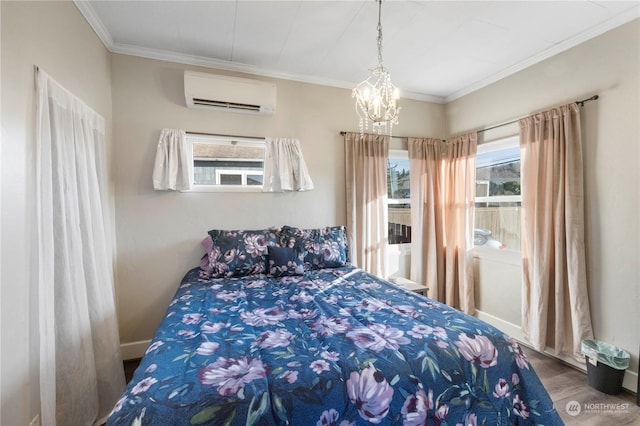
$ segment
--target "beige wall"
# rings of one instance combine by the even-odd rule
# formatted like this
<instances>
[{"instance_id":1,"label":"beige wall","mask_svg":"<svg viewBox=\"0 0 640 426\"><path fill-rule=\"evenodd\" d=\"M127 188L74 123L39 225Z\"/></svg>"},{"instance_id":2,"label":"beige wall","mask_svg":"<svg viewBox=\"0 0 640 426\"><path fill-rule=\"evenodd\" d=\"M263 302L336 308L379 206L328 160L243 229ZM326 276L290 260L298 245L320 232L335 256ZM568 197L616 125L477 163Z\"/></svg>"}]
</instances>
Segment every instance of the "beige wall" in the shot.
<instances>
[{"instance_id":1,"label":"beige wall","mask_svg":"<svg viewBox=\"0 0 640 426\"><path fill-rule=\"evenodd\" d=\"M32 228L34 152L33 140L33 64L40 66L106 118L108 142L113 139L117 249L117 292L121 341L126 344L151 338L184 272L197 264L202 251L198 243L208 229L292 224L309 227L345 223L344 186L344 158L339 131L358 129L349 90L278 80L278 108L273 118L185 109L182 88L182 70L216 71L108 53L71 2L0 2L1 28L2 148L0 168L1 210L0 387L2 398L0 424L28 424L38 411L37 293L34 289ZM638 119L639 25L637 20L445 106L405 100L399 125L394 132L399 135L441 137L504 121L597 93L602 98L585 106L586 137L587 241L589 284L596 337L625 348L633 354L633 366L637 365L640 323L639 268ZM157 138L163 126L222 134L298 137L317 189L307 193L279 194L245 194L165 193L152 191L151 176ZM512 322L518 312L502 311L489 277L480 282L480 305L501 320Z\"/></svg>"},{"instance_id":2,"label":"beige wall","mask_svg":"<svg viewBox=\"0 0 640 426\"><path fill-rule=\"evenodd\" d=\"M118 253L117 297L121 338L127 355L127 344L151 339L182 277L187 270L197 265L203 252L199 242L210 228L258 228L287 224L309 227L346 224L343 139L338 133L342 130L358 130L358 122L349 90L276 79L277 105L274 116L260 116L186 108L183 89L183 70L188 69L223 74L227 72L117 54L112 57L113 108L116 190L116 217ZM165 127L204 132L249 136L277 136L298 138L316 189L308 192L275 194L251 193L186 193L153 191L151 178L157 142L161 129ZM394 128L394 134L442 137L444 133L443 105L403 99L400 124Z\"/></svg>"},{"instance_id":3,"label":"beige wall","mask_svg":"<svg viewBox=\"0 0 640 426\"><path fill-rule=\"evenodd\" d=\"M37 287L35 281L33 231L35 146L33 141L34 115L34 65L38 65L64 86L82 99L105 118L109 142L112 112L111 95L110 58L109 54L72 2L19 2L1 1L1 95L2 99L1 218L1 337L2 347L0 370L2 399L0 425L27 425L39 411Z\"/></svg>"},{"instance_id":4,"label":"beige wall","mask_svg":"<svg viewBox=\"0 0 640 426\"><path fill-rule=\"evenodd\" d=\"M583 109L586 207L586 250L591 310L595 337L625 349L632 354L632 370L637 372L640 322L640 193L639 189L640 137L640 19L631 22L489 86L446 105L448 132L454 134L503 122L596 94L600 94L600 100L585 104ZM489 314L503 320L512 315L504 304L496 303L504 295L499 291L492 291L497 284L492 280L477 283L482 297L481 307L491 310ZM517 125L501 131L517 135ZM627 374L626 383L633 387L631 375ZM520 279L514 278L513 286L520 286ZM496 136L487 134L486 139Z\"/></svg>"}]
</instances>

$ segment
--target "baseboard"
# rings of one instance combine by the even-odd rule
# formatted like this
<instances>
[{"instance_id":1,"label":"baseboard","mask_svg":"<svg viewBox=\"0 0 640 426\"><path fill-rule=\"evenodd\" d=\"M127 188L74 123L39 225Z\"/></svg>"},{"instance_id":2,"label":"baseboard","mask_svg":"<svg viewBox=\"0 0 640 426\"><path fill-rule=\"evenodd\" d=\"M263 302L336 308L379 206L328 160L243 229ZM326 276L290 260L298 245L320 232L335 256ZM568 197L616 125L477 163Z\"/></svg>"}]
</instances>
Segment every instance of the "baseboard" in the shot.
<instances>
[{"instance_id":1,"label":"baseboard","mask_svg":"<svg viewBox=\"0 0 640 426\"><path fill-rule=\"evenodd\" d=\"M500 318L482 311L476 309L476 317L494 326L510 336L520 342L524 342L525 339L520 326L504 320Z\"/></svg>"},{"instance_id":2,"label":"baseboard","mask_svg":"<svg viewBox=\"0 0 640 426\"><path fill-rule=\"evenodd\" d=\"M151 342L150 340L143 340L145 341L140 341L120 344L121 355L123 360L137 359L142 358Z\"/></svg>"},{"instance_id":3,"label":"baseboard","mask_svg":"<svg viewBox=\"0 0 640 426\"><path fill-rule=\"evenodd\" d=\"M494 326L507 334L524 346L531 347L530 343L525 340L524 335L520 326L509 322L482 311L476 309L476 317ZM638 393L638 373L627 369L623 381L623 388L634 393ZM549 356L560 360L586 373L586 365L575 360L574 358L555 354L551 348L546 348L544 353Z\"/></svg>"}]
</instances>

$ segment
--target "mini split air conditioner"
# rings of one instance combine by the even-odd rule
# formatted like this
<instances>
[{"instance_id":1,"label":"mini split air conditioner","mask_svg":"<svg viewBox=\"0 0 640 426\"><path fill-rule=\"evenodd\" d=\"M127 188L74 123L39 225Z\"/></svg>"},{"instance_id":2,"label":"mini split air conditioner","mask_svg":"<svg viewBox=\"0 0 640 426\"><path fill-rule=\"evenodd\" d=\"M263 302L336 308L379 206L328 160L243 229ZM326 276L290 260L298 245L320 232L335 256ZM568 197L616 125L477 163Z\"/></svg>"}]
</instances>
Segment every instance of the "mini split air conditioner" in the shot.
<instances>
[{"instance_id":1,"label":"mini split air conditioner","mask_svg":"<svg viewBox=\"0 0 640 426\"><path fill-rule=\"evenodd\" d=\"M271 115L275 112L276 98L276 84L257 80L196 72L184 71L184 82L185 98L187 107L223 111Z\"/></svg>"}]
</instances>

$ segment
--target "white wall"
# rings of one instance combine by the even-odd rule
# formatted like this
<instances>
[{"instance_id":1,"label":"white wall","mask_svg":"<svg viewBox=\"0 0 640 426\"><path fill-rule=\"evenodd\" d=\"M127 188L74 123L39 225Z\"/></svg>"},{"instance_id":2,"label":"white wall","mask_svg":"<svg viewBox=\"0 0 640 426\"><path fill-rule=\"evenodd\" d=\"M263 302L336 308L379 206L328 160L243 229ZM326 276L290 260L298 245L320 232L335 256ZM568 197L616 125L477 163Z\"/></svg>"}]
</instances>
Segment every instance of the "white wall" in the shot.
<instances>
[{"instance_id":1,"label":"white wall","mask_svg":"<svg viewBox=\"0 0 640 426\"><path fill-rule=\"evenodd\" d=\"M33 231L35 150L33 135L35 107L34 92L34 65L38 65L103 116L107 125L107 141L110 141L111 110L110 56L72 2L19 2L1 1L1 20L2 157L1 162L1 276L1 360L0 369L2 401L0 425L27 425L39 411L37 288L35 282Z\"/></svg>"},{"instance_id":2,"label":"white wall","mask_svg":"<svg viewBox=\"0 0 640 426\"><path fill-rule=\"evenodd\" d=\"M134 342L150 340L185 272L197 265L203 252L199 242L210 228L235 228L254 229L287 224L309 227L346 224L343 137L338 134L342 130L358 131L358 122L349 90L261 77L243 76L275 81L277 86L277 108L273 117L186 109L183 88L183 70L188 69L223 74L231 73L117 54L112 57L113 110L115 155L117 248L118 254L117 296L121 341L125 344L123 356L140 356L138 349L146 349L145 342L137 347ZM151 178L157 142L161 129L165 127L204 132L248 136L277 136L298 138L316 189L308 192L276 194L250 193L182 193L153 191ZM399 125L393 131L398 135L442 137L444 132L443 105L403 100Z\"/></svg>"},{"instance_id":3,"label":"white wall","mask_svg":"<svg viewBox=\"0 0 640 426\"><path fill-rule=\"evenodd\" d=\"M586 237L588 284L595 337L623 348L632 354L631 370L637 373L640 323L640 229L639 152L640 140L640 20L636 20L446 105L447 131L455 134L499 123L598 94L601 99L585 104L582 116L584 129ZM508 314L499 301L503 296L493 279L477 283L482 297L481 308L490 309L487 313L505 321ZM635 389L635 376L628 371L624 386ZM518 133L516 126L500 131ZM519 280L514 280L513 286L521 285ZM486 133L486 139L493 137Z\"/></svg>"}]
</instances>

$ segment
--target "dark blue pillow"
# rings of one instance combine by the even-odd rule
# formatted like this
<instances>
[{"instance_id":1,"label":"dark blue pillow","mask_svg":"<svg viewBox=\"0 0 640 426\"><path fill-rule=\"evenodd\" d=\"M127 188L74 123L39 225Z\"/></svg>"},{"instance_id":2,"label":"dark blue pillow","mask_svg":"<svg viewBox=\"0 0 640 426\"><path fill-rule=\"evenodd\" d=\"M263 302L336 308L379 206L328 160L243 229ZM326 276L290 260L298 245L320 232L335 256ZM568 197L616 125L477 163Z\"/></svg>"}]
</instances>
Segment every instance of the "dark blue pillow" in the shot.
<instances>
[{"instance_id":1,"label":"dark blue pillow","mask_svg":"<svg viewBox=\"0 0 640 426\"><path fill-rule=\"evenodd\" d=\"M271 276L278 277L283 276L300 275L304 274L304 261L302 256L299 252L292 248L287 247L269 246L267 250L268 264L268 272Z\"/></svg>"},{"instance_id":2,"label":"dark blue pillow","mask_svg":"<svg viewBox=\"0 0 640 426\"><path fill-rule=\"evenodd\" d=\"M307 270L326 268L335 268L345 266L349 261L349 256L346 229L344 226L334 226L317 229L304 229L287 226L283 226L281 230L280 239L280 245L284 247L291 247L302 253L305 264Z\"/></svg>"},{"instance_id":3,"label":"dark blue pillow","mask_svg":"<svg viewBox=\"0 0 640 426\"><path fill-rule=\"evenodd\" d=\"M208 266L204 258L201 262L201 268L213 278L228 277L239 277L265 273L267 268L266 256L268 246L278 245L278 229L266 229L264 230L210 230L208 233L212 240L210 251L208 241L205 245L208 252Z\"/></svg>"}]
</instances>

